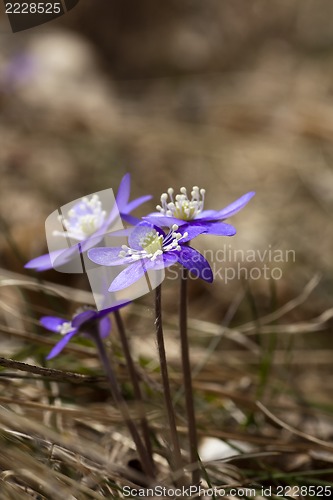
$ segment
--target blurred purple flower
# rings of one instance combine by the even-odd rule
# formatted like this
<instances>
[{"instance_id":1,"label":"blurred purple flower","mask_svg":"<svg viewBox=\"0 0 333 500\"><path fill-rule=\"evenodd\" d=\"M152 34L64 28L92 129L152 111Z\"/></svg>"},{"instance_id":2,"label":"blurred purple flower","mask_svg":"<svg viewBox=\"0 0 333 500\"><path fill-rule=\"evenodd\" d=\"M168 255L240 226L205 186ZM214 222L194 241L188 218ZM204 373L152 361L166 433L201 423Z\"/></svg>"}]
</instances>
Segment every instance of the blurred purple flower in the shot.
<instances>
[{"instance_id":1,"label":"blurred purple flower","mask_svg":"<svg viewBox=\"0 0 333 500\"><path fill-rule=\"evenodd\" d=\"M69 212L67 219L62 219L65 232L54 232L55 236L60 236L81 242L66 249L57 250L30 260L24 267L28 269L33 269L37 271L45 271L53 268L53 264L56 260L58 265L66 264L79 252L83 252L95 245L98 240L109 230L119 213L121 218L126 222L133 224L139 223L139 219L130 215L130 212L145 202L151 199L151 195L143 196L129 202L130 188L130 174L126 174L122 179L116 197L116 202L113 208L108 215L103 209L100 201L98 195L94 194L91 198L85 197L75 204Z\"/></svg>"},{"instance_id":2,"label":"blurred purple flower","mask_svg":"<svg viewBox=\"0 0 333 500\"><path fill-rule=\"evenodd\" d=\"M174 197L174 190L170 187L167 192L162 194L161 199L161 204L156 207L158 211L154 212L143 218L145 220L161 227L171 227L174 223L184 228L195 227L202 229L202 233L223 236L232 236L236 234L236 230L233 226L223 222L221 222L235 214L243 208L256 193L250 192L244 195L223 209L218 211L214 210L203 210L204 206L205 190L194 185L191 192L191 199L189 199L186 188L182 187L179 194Z\"/></svg>"},{"instance_id":3,"label":"blurred purple flower","mask_svg":"<svg viewBox=\"0 0 333 500\"><path fill-rule=\"evenodd\" d=\"M0 80L1 89L6 92L14 91L18 86L28 83L34 75L36 71L37 66L36 61L30 54L23 52L18 53L11 57L3 69Z\"/></svg>"},{"instance_id":4,"label":"blurred purple flower","mask_svg":"<svg viewBox=\"0 0 333 500\"><path fill-rule=\"evenodd\" d=\"M74 335L81 333L88 335L91 324L95 323L98 329L98 333L102 339L108 336L111 330L111 321L108 315L130 303L128 302L115 305L112 307L99 312L94 310L88 309L73 316L72 320L68 321L62 318L54 316L45 316L40 319L40 322L42 326L51 331L62 335L61 339L53 348L48 355L46 359L49 360L58 355L64 348Z\"/></svg>"},{"instance_id":5,"label":"blurred purple flower","mask_svg":"<svg viewBox=\"0 0 333 500\"><path fill-rule=\"evenodd\" d=\"M202 228L195 227L187 227L185 232L184 226L179 228L175 223L166 235L162 229L147 222L141 222L131 232L128 240L129 246L115 247L112 248L104 247L95 248L88 251L88 258L97 264L104 266L111 266L124 265L129 266L124 270L114 279L109 288L109 292L114 292L128 287L140 279L149 270L160 270L168 267L178 262L201 278L208 282L213 282L213 275L209 264L203 256L196 250L184 244L195 237L202 232Z\"/></svg>"}]
</instances>

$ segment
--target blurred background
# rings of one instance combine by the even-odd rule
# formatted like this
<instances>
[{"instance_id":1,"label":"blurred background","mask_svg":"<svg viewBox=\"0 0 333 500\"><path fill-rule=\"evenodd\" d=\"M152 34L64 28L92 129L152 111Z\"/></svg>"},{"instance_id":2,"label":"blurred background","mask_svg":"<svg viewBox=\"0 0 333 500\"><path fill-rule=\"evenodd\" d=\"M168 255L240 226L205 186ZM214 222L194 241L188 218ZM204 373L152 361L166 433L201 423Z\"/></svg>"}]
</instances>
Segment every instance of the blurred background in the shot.
<instances>
[{"instance_id":1,"label":"blurred background","mask_svg":"<svg viewBox=\"0 0 333 500\"><path fill-rule=\"evenodd\" d=\"M246 192L254 190L257 194L245 209L231 220L239 232L234 238L200 237L196 242L196 248L218 250L229 244L236 249L263 251L268 248L295 251L295 262L281 262L282 276L279 280L233 280L227 284L218 278L212 286L196 281L191 286L193 317L218 323L222 321L229 306L242 290L251 297L240 303L235 323L253 320L254 309L259 317L299 295L312 277L320 272L321 280L308 301L290 313L285 322L310 322L331 307L333 276L332 254L333 168L333 3L329 0L270 0L234 0L178 1L158 2L151 0L108 2L101 0L83 0L71 12L49 24L12 35L2 12L0 43L0 209L1 218L0 249L1 267L22 274L24 262L46 251L44 221L53 210L74 199L110 187L116 190L124 173L131 172L133 197L151 193L155 198L137 211L138 216L154 210L161 193L171 186L176 189L197 185L206 189L206 209L220 209ZM296 348L318 348L323 357L308 356L301 380L305 392L319 390L327 396L332 382L329 353L331 328L329 321L318 335L297 335ZM42 278L73 285L76 279L49 271ZM177 299L166 287L166 309L173 310ZM309 364L312 375L306 378Z\"/></svg>"}]
</instances>

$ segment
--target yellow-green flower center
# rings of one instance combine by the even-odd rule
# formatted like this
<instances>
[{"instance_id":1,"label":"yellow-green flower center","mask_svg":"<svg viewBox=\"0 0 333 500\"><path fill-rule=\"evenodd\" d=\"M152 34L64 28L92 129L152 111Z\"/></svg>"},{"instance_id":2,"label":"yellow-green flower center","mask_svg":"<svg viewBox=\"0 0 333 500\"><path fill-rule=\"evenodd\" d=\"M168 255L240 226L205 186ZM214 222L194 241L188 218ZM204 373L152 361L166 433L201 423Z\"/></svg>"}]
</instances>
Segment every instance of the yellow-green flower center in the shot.
<instances>
[{"instance_id":1,"label":"yellow-green flower center","mask_svg":"<svg viewBox=\"0 0 333 500\"><path fill-rule=\"evenodd\" d=\"M153 254L153 255L160 251L162 253L163 240L163 236L158 234L156 230L151 230L153 231L148 232L139 242L140 245L147 254Z\"/></svg>"},{"instance_id":2,"label":"yellow-green flower center","mask_svg":"<svg viewBox=\"0 0 333 500\"><path fill-rule=\"evenodd\" d=\"M189 199L186 188L182 187L179 194L174 197L174 190L170 187L166 193L161 194L161 205L159 205L155 208L164 215L177 218L183 220L188 221L193 219L202 212L204 205L204 200L205 190L201 189L197 186L193 186L191 193L191 199ZM169 197L171 201L167 201Z\"/></svg>"},{"instance_id":3,"label":"yellow-green flower center","mask_svg":"<svg viewBox=\"0 0 333 500\"><path fill-rule=\"evenodd\" d=\"M188 232L182 233L176 232L178 228L177 224L173 224L169 232L166 236L161 235L154 229L152 229L145 234L139 241L139 246L143 249L141 250L131 248L126 245L122 245L122 249L119 253L119 258L129 258L133 262L142 259L149 259L153 261L166 252L176 251L180 251L179 241L188 236Z\"/></svg>"}]
</instances>

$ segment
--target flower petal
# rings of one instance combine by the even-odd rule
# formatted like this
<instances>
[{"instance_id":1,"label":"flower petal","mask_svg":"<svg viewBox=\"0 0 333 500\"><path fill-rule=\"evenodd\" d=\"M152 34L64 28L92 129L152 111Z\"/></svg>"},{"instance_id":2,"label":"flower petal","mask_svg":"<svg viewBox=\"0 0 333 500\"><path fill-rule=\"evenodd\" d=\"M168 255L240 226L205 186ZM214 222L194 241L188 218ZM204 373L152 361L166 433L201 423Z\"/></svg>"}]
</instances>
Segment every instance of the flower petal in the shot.
<instances>
[{"instance_id":1,"label":"flower petal","mask_svg":"<svg viewBox=\"0 0 333 500\"><path fill-rule=\"evenodd\" d=\"M113 306L100 311L92 310L86 310L76 315L72 320L72 326L78 329L86 322L91 321L100 321L111 313L119 309L128 305L132 301L125 301L127 302L121 301L115 302Z\"/></svg>"},{"instance_id":2,"label":"flower petal","mask_svg":"<svg viewBox=\"0 0 333 500\"><path fill-rule=\"evenodd\" d=\"M53 263L59 259L61 265L67 262L69 253L68 252L69 249L63 249L55 251L40 256L35 258L31 260L25 264L24 268L29 269L33 269L37 271L42 271L49 270L53 268ZM57 264L58 266L58 261Z\"/></svg>"},{"instance_id":3,"label":"flower petal","mask_svg":"<svg viewBox=\"0 0 333 500\"><path fill-rule=\"evenodd\" d=\"M67 323L68 323L68 320L62 319L64 318L49 316L45 316L41 318L40 319L40 324L47 329L53 332L59 333L59 328L62 324Z\"/></svg>"},{"instance_id":4,"label":"flower petal","mask_svg":"<svg viewBox=\"0 0 333 500\"><path fill-rule=\"evenodd\" d=\"M28 262L24 267L27 269L33 269L37 271L44 271L57 268L62 266L70 262L73 258L78 256L81 251L81 247L82 243L79 243L67 248L62 249L50 252L41 256L35 258Z\"/></svg>"},{"instance_id":5,"label":"flower petal","mask_svg":"<svg viewBox=\"0 0 333 500\"><path fill-rule=\"evenodd\" d=\"M106 309L98 311L98 313L96 310L96 319L102 318L115 311L127 306L127 305L131 303L132 302L127 300L125 303L123 300L122 300L115 302L112 306Z\"/></svg>"},{"instance_id":6,"label":"flower petal","mask_svg":"<svg viewBox=\"0 0 333 500\"><path fill-rule=\"evenodd\" d=\"M126 213L127 212L121 212L120 214L123 221L134 226L138 224L140 221L140 219L136 217Z\"/></svg>"},{"instance_id":7,"label":"flower petal","mask_svg":"<svg viewBox=\"0 0 333 500\"><path fill-rule=\"evenodd\" d=\"M152 195L146 195L135 199L128 203L126 205L124 212L128 214L129 213L144 203L152 199Z\"/></svg>"},{"instance_id":8,"label":"flower petal","mask_svg":"<svg viewBox=\"0 0 333 500\"><path fill-rule=\"evenodd\" d=\"M206 259L196 250L190 247L183 247L179 253L179 262L193 274L197 277L199 277L206 281L210 283L213 281L213 274L210 266Z\"/></svg>"},{"instance_id":9,"label":"flower petal","mask_svg":"<svg viewBox=\"0 0 333 500\"><path fill-rule=\"evenodd\" d=\"M142 246L140 243L145 236L152 231L156 231L163 236L165 236L164 232L159 228L146 221L143 221L138 224L133 230L129 236L128 241L128 246L133 249L138 250L142 250Z\"/></svg>"},{"instance_id":10,"label":"flower petal","mask_svg":"<svg viewBox=\"0 0 333 500\"><path fill-rule=\"evenodd\" d=\"M106 316L99 321L99 333L101 337L102 338L106 338L109 334L111 331L111 327L112 327L110 318Z\"/></svg>"},{"instance_id":11,"label":"flower petal","mask_svg":"<svg viewBox=\"0 0 333 500\"><path fill-rule=\"evenodd\" d=\"M208 234L220 236L232 236L236 234L236 230L232 225L222 222L213 222L209 223L206 223L205 226L206 228L205 233Z\"/></svg>"},{"instance_id":12,"label":"flower petal","mask_svg":"<svg viewBox=\"0 0 333 500\"><path fill-rule=\"evenodd\" d=\"M250 200L255 194L255 192L249 192L238 199L223 209L218 212L219 217L220 221L222 219L230 218L229 217L235 214L243 208Z\"/></svg>"},{"instance_id":13,"label":"flower petal","mask_svg":"<svg viewBox=\"0 0 333 500\"><path fill-rule=\"evenodd\" d=\"M55 345L46 358L48 360L52 359L53 358L59 354L71 339L77 332L75 329L74 331L70 332L61 338L61 340Z\"/></svg>"},{"instance_id":14,"label":"flower petal","mask_svg":"<svg viewBox=\"0 0 333 500\"><path fill-rule=\"evenodd\" d=\"M160 227L170 227L174 224L180 226L187 223L189 221L187 221L174 217L162 215L158 212L154 212L156 213L152 213L147 216L143 217L143 220Z\"/></svg>"},{"instance_id":15,"label":"flower petal","mask_svg":"<svg viewBox=\"0 0 333 500\"><path fill-rule=\"evenodd\" d=\"M119 219L120 215L120 209L118 206L117 202L115 202L101 227L92 235L95 236L103 236L104 234L112 229L112 226L117 219Z\"/></svg>"},{"instance_id":16,"label":"flower petal","mask_svg":"<svg viewBox=\"0 0 333 500\"><path fill-rule=\"evenodd\" d=\"M86 310L82 312L73 317L72 321L71 322L73 327L74 327L78 330L85 322L90 321L96 319L97 315L97 311L93 310Z\"/></svg>"},{"instance_id":17,"label":"flower petal","mask_svg":"<svg viewBox=\"0 0 333 500\"><path fill-rule=\"evenodd\" d=\"M126 264L129 260L131 263L130 257L119 257L120 252L122 252L122 247L99 247L88 250L87 254L89 259L93 262L100 265L105 266L113 266Z\"/></svg>"},{"instance_id":18,"label":"flower petal","mask_svg":"<svg viewBox=\"0 0 333 500\"><path fill-rule=\"evenodd\" d=\"M180 244L182 244L189 241L202 234L206 232L206 228L203 224L189 223L181 226L177 231L183 235L185 233L189 233L180 240Z\"/></svg>"},{"instance_id":19,"label":"flower petal","mask_svg":"<svg viewBox=\"0 0 333 500\"><path fill-rule=\"evenodd\" d=\"M45 254L31 260L24 265L24 268L29 269L34 269L38 271L40 271L52 269L52 265L50 256L49 254Z\"/></svg>"},{"instance_id":20,"label":"flower petal","mask_svg":"<svg viewBox=\"0 0 333 500\"><path fill-rule=\"evenodd\" d=\"M179 252L171 251L173 252L168 252L163 254L162 259L158 258L155 262L156 262L154 269L160 269L168 267L178 262L179 258Z\"/></svg>"},{"instance_id":21,"label":"flower petal","mask_svg":"<svg viewBox=\"0 0 333 500\"><path fill-rule=\"evenodd\" d=\"M149 261L143 259L130 265L119 274L112 282L109 288L109 292L114 292L128 287L140 279L144 275L148 268L150 268Z\"/></svg>"},{"instance_id":22,"label":"flower petal","mask_svg":"<svg viewBox=\"0 0 333 500\"><path fill-rule=\"evenodd\" d=\"M116 201L118 208L119 212L122 212L122 210L126 205L128 202L130 194L130 174L128 173L123 176L123 177L120 183L116 197Z\"/></svg>"},{"instance_id":23,"label":"flower petal","mask_svg":"<svg viewBox=\"0 0 333 500\"><path fill-rule=\"evenodd\" d=\"M220 211L212 210L205 210L203 211L195 217L195 220L198 221L203 221L218 220L220 219L219 212Z\"/></svg>"},{"instance_id":24,"label":"flower petal","mask_svg":"<svg viewBox=\"0 0 333 500\"><path fill-rule=\"evenodd\" d=\"M88 238L78 244L80 253L87 252L91 249L99 244L105 235L120 237L129 236L133 228L122 229L115 231L111 231L112 228L103 227L99 230Z\"/></svg>"},{"instance_id":25,"label":"flower petal","mask_svg":"<svg viewBox=\"0 0 333 500\"><path fill-rule=\"evenodd\" d=\"M130 235L134 228L131 227L131 228L122 229L110 232L109 235L115 236L118 237L127 237Z\"/></svg>"},{"instance_id":26,"label":"flower petal","mask_svg":"<svg viewBox=\"0 0 333 500\"><path fill-rule=\"evenodd\" d=\"M79 258L79 254L83 251L82 246L84 242L80 242L68 248L64 249L59 252L61 252L59 256L55 257L53 257L53 252L51 252L51 255L54 269L58 268L72 261Z\"/></svg>"}]
</instances>

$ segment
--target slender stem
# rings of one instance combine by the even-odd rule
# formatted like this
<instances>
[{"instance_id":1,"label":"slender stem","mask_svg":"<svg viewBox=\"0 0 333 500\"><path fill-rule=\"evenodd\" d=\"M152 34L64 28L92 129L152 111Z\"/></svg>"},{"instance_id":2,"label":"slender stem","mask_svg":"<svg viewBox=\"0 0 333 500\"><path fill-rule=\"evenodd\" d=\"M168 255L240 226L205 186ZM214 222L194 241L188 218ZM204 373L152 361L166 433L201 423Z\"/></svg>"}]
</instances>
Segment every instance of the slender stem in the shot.
<instances>
[{"instance_id":1,"label":"slender stem","mask_svg":"<svg viewBox=\"0 0 333 500\"><path fill-rule=\"evenodd\" d=\"M192 465L198 463L198 446L195 414L194 407L191 369L189 353L189 346L187 330L187 286L188 270L184 268L182 270L180 290L180 320L179 324L180 330L181 352L185 397L188 422L188 433L190 448L190 456ZM192 481L196 486L200 481L200 470L197 466L192 473Z\"/></svg>"},{"instance_id":2,"label":"slender stem","mask_svg":"<svg viewBox=\"0 0 333 500\"><path fill-rule=\"evenodd\" d=\"M164 340L162 322L161 297L161 284L156 289L155 303L156 325L156 330L157 344L159 353L161 372L164 394L164 399L168 417L170 432L173 456L173 464L176 471L182 471L183 467L181 454L177 431L175 415L172 400L169 379L167 363Z\"/></svg>"},{"instance_id":3,"label":"slender stem","mask_svg":"<svg viewBox=\"0 0 333 500\"><path fill-rule=\"evenodd\" d=\"M135 398L140 405L140 412L142 412L142 416L140 421L144 440L146 449L149 456L150 461L152 469L154 470L154 464L153 460L151 443L150 438L150 433L148 423L144 411L145 410L143 402L142 394L136 370L131 353L129 344L120 312L117 309L114 314L121 342L127 365L130 377L132 382Z\"/></svg>"},{"instance_id":4,"label":"slender stem","mask_svg":"<svg viewBox=\"0 0 333 500\"><path fill-rule=\"evenodd\" d=\"M143 469L147 476L153 478L154 474L148 454L143 444L134 422L131 418L126 402L123 397L114 372L108 357L102 340L98 332L95 333L89 332L96 344L99 356L110 384L109 386L111 394L118 408L121 412L135 444L142 464Z\"/></svg>"}]
</instances>

